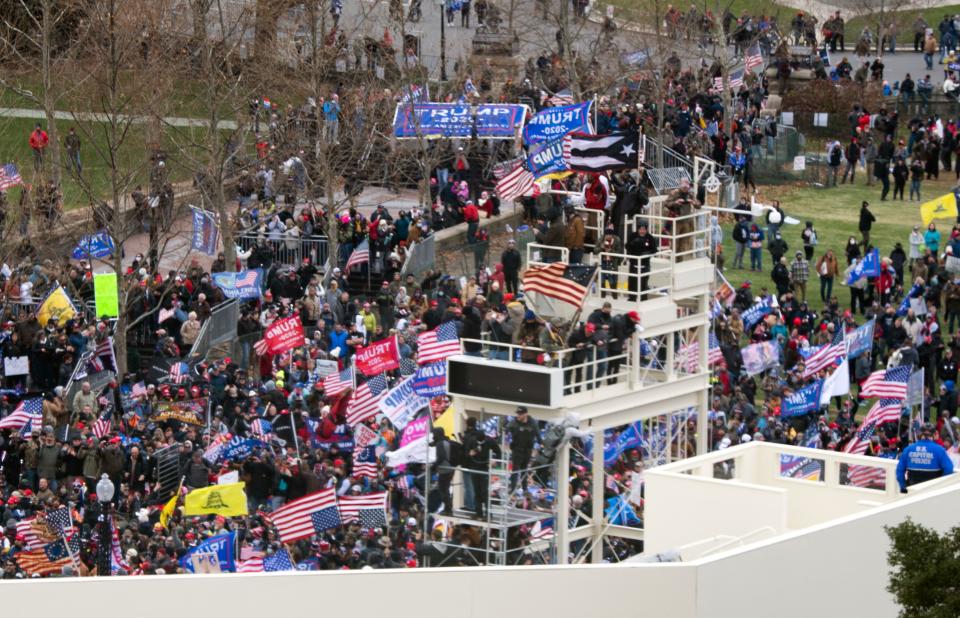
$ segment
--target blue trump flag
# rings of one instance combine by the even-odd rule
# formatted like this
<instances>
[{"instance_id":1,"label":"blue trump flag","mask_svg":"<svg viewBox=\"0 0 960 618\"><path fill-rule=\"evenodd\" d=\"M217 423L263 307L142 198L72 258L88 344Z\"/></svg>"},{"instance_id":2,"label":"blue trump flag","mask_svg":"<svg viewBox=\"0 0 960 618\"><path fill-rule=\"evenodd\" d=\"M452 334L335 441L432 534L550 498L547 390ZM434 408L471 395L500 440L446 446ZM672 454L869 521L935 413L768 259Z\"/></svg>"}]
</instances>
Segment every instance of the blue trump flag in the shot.
<instances>
[{"instance_id":1,"label":"blue trump flag","mask_svg":"<svg viewBox=\"0 0 960 618\"><path fill-rule=\"evenodd\" d=\"M414 376L412 384L412 388L415 393L421 397L430 398L445 395L447 392L447 365L445 361L440 361L426 364L418 368Z\"/></svg>"},{"instance_id":2,"label":"blue trump flag","mask_svg":"<svg viewBox=\"0 0 960 618\"><path fill-rule=\"evenodd\" d=\"M236 298L243 299L261 299L263 272L261 268L234 273L230 272L223 272L213 273L211 277L215 285L223 291L225 297L232 299Z\"/></svg>"},{"instance_id":3,"label":"blue trump flag","mask_svg":"<svg viewBox=\"0 0 960 618\"><path fill-rule=\"evenodd\" d=\"M622 496L618 496L606 500L605 516L609 524L614 525L624 525L628 526L641 524L642 522L633 509Z\"/></svg>"},{"instance_id":4,"label":"blue trump flag","mask_svg":"<svg viewBox=\"0 0 960 618\"><path fill-rule=\"evenodd\" d=\"M183 569L193 574L194 570L191 557L195 554L212 554L217 556L221 570L224 571L235 571L235 566L234 557L235 533L231 532L213 537L202 542L190 550L181 558L180 563Z\"/></svg>"},{"instance_id":5,"label":"blue trump flag","mask_svg":"<svg viewBox=\"0 0 960 618\"><path fill-rule=\"evenodd\" d=\"M414 138L420 136L431 138L471 137L475 130L478 137L490 139L513 139L518 128L522 126L525 118L527 106L517 104L483 104L474 106L464 103L416 103L412 104L399 104L396 108L394 120L394 135L398 138Z\"/></svg>"},{"instance_id":6,"label":"blue trump flag","mask_svg":"<svg viewBox=\"0 0 960 618\"><path fill-rule=\"evenodd\" d=\"M750 329L759 321L773 312L773 308L772 303L769 298L763 298L745 311L741 317L746 328Z\"/></svg>"},{"instance_id":7,"label":"blue trump flag","mask_svg":"<svg viewBox=\"0 0 960 618\"><path fill-rule=\"evenodd\" d=\"M819 380L784 397L781 414L782 417L788 417L799 416L815 410L819 409L823 380Z\"/></svg>"},{"instance_id":8,"label":"blue trump flag","mask_svg":"<svg viewBox=\"0 0 960 618\"><path fill-rule=\"evenodd\" d=\"M534 177L538 179L546 175L562 173L568 171L568 165L564 155L564 139L562 136L552 141L541 143L531 147L527 161L527 166Z\"/></svg>"},{"instance_id":9,"label":"blue trump flag","mask_svg":"<svg viewBox=\"0 0 960 618\"><path fill-rule=\"evenodd\" d=\"M865 352L869 351L872 347L875 327L875 318L845 335L847 344L848 358L853 360Z\"/></svg>"},{"instance_id":10,"label":"blue trump flag","mask_svg":"<svg viewBox=\"0 0 960 618\"><path fill-rule=\"evenodd\" d=\"M226 445L222 452L222 457L226 459L241 459L251 455L256 448L265 448L268 446L263 442L256 439L245 439L235 435Z\"/></svg>"},{"instance_id":11,"label":"blue trump flag","mask_svg":"<svg viewBox=\"0 0 960 618\"><path fill-rule=\"evenodd\" d=\"M113 254L115 247L113 240L109 234L105 231L101 231L96 233L83 236L74 250L71 255L72 259L81 260L79 259L102 258L107 257Z\"/></svg>"},{"instance_id":12,"label":"blue trump flag","mask_svg":"<svg viewBox=\"0 0 960 618\"><path fill-rule=\"evenodd\" d=\"M219 242L219 230L216 222L212 214L206 211L191 206L193 226L192 242L191 249L202 252L208 255L212 255L216 254Z\"/></svg>"},{"instance_id":13,"label":"blue trump flag","mask_svg":"<svg viewBox=\"0 0 960 618\"><path fill-rule=\"evenodd\" d=\"M875 248L869 253L859 262L853 268L848 276L847 285L851 285L864 277L875 277L879 275L880 271L880 264L879 251Z\"/></svg>"},{"instance_id":14,"label":"blue trump flag","mask_svg":"<svg viewBox=\"0 0 960 618\"><path fill-rule=\"evenodd\" d=\"M604 459L605 465L610 466L614 464L619 456L624 452L630 449L642 447L646 447L647 443L643 436L643 431L641 423L637 422L629 426L614 439L612 430L605 431L604 450ZM584 450L587 458L592 456L593 443L591 435L584 443Z\"/></svg>"},{"instance_id":15,"label":"blue trump flag","mask_svg":"<svg viewBox=\"0 0 960 618\"><path fill-rule=\"evenodd\" d=\"M896 315L900 317L907 315L908 311L910 308L910 300L923 295L923 288L918 282L911 287L910 291L906 294L897 310Z\"/></svg>"},{"instance_id":16,"label":"blue trump flag","mask_svg":"<svg viewBox=\"0 0 960 618\"><path fill-rule=\"evenodd\" d=\"M554 107L543 109L529 120L524 130L524 142L529 145L558 138L572 132L592 133L593 129L590 123L590 109L592 101L560 107Z\"/></svg>"}]
</instances>

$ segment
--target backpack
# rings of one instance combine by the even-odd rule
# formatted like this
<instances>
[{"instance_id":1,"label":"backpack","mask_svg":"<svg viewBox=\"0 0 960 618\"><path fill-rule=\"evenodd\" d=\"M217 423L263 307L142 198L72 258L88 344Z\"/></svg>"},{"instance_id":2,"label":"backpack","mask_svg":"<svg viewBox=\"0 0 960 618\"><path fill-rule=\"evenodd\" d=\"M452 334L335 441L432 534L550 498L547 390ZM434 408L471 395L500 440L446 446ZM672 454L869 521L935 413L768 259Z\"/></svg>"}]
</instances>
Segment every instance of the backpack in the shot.
<instances>
[{"instance_id":1,"label":"backpack","mask_svg":"<svg viewBox=\"0 0 960 618\"><path fill-rule=\"evenodd\" d=\"M741 223L735 226L733 232L733 239L735 242L742 243L746 242L748 239L748 235L746 226Z\"/></svg>"},{"instance_id":2,"label":"backpack","mask_svg":"<svg viewBox=\"0 0 960 618\"><path fill-rule=\"evenodd\" d=\"M830 166L839 166L841 162L841 149L836 145L831 151L829 158L829 162Z\"/></svg>"}]
</instances>

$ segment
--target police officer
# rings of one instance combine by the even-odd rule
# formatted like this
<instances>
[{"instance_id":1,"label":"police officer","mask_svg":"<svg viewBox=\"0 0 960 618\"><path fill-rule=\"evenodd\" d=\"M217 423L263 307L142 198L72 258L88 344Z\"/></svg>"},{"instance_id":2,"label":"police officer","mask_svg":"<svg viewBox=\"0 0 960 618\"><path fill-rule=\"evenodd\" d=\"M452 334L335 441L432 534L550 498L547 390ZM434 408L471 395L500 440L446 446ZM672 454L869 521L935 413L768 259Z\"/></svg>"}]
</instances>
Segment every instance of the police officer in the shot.
<instances>
[{"instance_id":1,"label":"police officer","mask_svg":"<svg viewBox=\"0 0 960 618\"><path fill-rule=\"evenodd\" d=\"M927 423L922 427L920 440L909 446L901 453L896 472L897 479L902 494L907 492L907 486L923 482L953 473L954 469L953 463L943 447L932 440L935 430L932 424Z\"/></svg>"},{"instance_id":2,"label":"police officer","mask_svg":"<svg viewBox=\"0 0 960 618\"><path fill-rule=\"evenodd\" d=\"M511 476L511 490L515 487L519 477L525 490L527 485L527 475L525 471L529 466L534 444L538 437L538 430L535 422L530 422L528 410L525 406L519 406L516 411L516 418L507 426L507 431L510 437L511 462L513 474Z\"/></svg>"}]
</instances>

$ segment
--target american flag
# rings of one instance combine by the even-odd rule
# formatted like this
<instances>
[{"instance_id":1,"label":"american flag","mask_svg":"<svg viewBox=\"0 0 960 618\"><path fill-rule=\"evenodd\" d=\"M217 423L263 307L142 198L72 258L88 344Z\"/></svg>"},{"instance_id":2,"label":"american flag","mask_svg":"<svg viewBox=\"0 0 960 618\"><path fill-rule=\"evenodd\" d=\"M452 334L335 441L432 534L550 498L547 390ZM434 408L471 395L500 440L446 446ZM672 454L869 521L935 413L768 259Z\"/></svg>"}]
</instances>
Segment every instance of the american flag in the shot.
<instances>
[{"instance_id":1,"label":"american flag","mask_svg":"<svg viewBox=\"0 0 960 618\"><path fill-rule=\"evenodd\" d=\"M335 489L329 488L312 493L286 504L268 516L269 520L277 530L283 543L291 543L329 529L339 527L341 523L337 506L337 499Z\"/></svg>"},{"instance_id":2,"label":"american flag","mask_svg":"<svg viewBox=\"0 0 960 618\"><path fill-rule=\"evenodd\" d=\"M907 394L907 386L911 370L908 365L887 370L879 370L872 373L861 385L861 398L871 398L875 397L905 399Z\"/></svg>"},{"instance_id":3,"label":"american flag","mask_svg":"<svg viewBox=\"0 0 960 618\"><path fill-rule=\"evenodd\" d=\"M236 563L236 573L259 573L264 571L263 562L264 552L254 549L248 545L244 545L240 551L240 559Z\"/></svg>"},{"instance_id":4,"label":"american flag","mask_svg":"<svg viewBox=\"0 0 960 618\"><path fill-rule=\"evenodd\" d=\"M508 203L520 197L532 194L535 184L535 177L530 171L526 169L522 160L518 160L513 168L498 179L495 190L503 202Z\"/></svg>"},{"instance_id":5,"label":"american flag","mask_svg":"<svg viewBox=\"0 0 960 618\"><path fill-rule=\"evenodd\" d=\"M708 359L708 365L711 366L716 365L725 366L726 364L717 336L713 332L709 332Z\"/></svg>"},{"instance_id":6,"label":"american flag","mask_svg":"<svg viewBox=\"0 0 960 618\"><path fill-rule=\"evenodd\" d=\"M251 423L251 434L262 440L266 440L268 434L272 433L272 424L264 419L258 418Z\"/></svg>"},{"instance_id":7,"label":"american flag","mask_svg":"<svg viewBox=\"0 0 960 618\"><path fill-rule=\"evenodd\" d=\"M263 572L291 571L295 569L294 565L287 550L282 548L271 555L262 558Z\"/></svg>"},{"instance_id":8,"label":"american flag","mask_svg":"<svg viewBox=\"0 0 960 618\"><path fill-rule=\"evenodd\" d=\"M175 316L176 310L174 306L169 309L160 308L158 314L158 324L161 324L167 320L172 318Z\"/></svg>"},{"instance_id":9,"label":"american flag","mask_svg":"<svg viewBox=\"0 0 960 618\"><path fill-rule=\"evenodd\" d=\"M744 70L740 69L729 74L728 79L731 90L739 89L744 83Z\"/></svg>"},{"instance_id":10,"label":"american flag","mask_svg":"<svg viewBox=\"0 0 960 618\"><path fill-rule=\"evenodd\" d=\"M756 67L759 67L763 65L763 59L759 45L756 42L747 48L745 56L745 68L749 71Z\"/></svg>"},{"instance_id":11,"label":"american flag","mask_svg":"<svg viewBox=\"0 0 960 618\"><path fill-rule=\"evenodd\" d=\"M571 305L578 309L581 308L597 269L596 265L566 264L558 262L543 266L532 266L523 273L523 287L525 293L535 292Z\"/></svg>"},{"instance_id":12,"label":"american flag","mask_svg":"<svg viewBox=\"0 0 960 618\"><path fill-rule=\"evenodd\" d=\"M359 521L362 527L368 528L387 527L386 508L387 492L374 493L356 496L343 496L338 499L340 518L343 523L348 523L352 521Z\"/></svg>"},{"instance_id":13,"label":"american flag","mask_svg":"<svg viewBox=\"0 0 960 618\"><path fill-rule=\"evenodd\" d=\"M112 411L108 410L98 418L92 426L92 431L95 437L101 439L108 434L109 434L112 428Z\"/></svg>"},{"instance_id":14,"label":"american flag","mask_svg":"<svg viewBox=\"0 0 960 618\"><path fill-rule=\"evenodd\" d=\"M170 368L168 377L169 381L175 384L181 384L187 382L190 378L189 374L190 372L189 365L184 362L178 362L173 364Z\"/></svg>"},{"instance_id":15,"label":"american flag","mask_svg":"<svg viewBox=\"0 0 960 618\"><path fill-rule=\"evenodd\" d=\"M342 371L330 374L324 378L323 383L324 395L329 398L344 392L354 387L353 382L353 368L348 368Z\"/></svg>"},{"instance_id":16,"label":"american flag","mask_svg":"<svg viewBox=\"0 0 960 618\"><path fill-rule=\"evenodd\" d=\"M365 238L353 251L346 262L344 269L345 272L350 270L354 266L360 265L369 262L370 257L369 250L369 244L368 239Z\"/></svg>"},{"instance_id":17,"label":"american flag","mask_svg":"<svg viewBox=\"0 0 960 618\"><path fill-rule=\"evenodd\" d=\"M494 165L491 171L494 179L499 180L515 169L518 165L522 165L525 158L520 157L501 162Z\"/></svg>"},{"instance_id":18,"label":"american flag","mask_svg":"<svg viewBox=\"0 0 960 618\"><path fill-rule=\"evenodd\" d=\"M16 554L16 560L19 567L30 575L47 575L61 572L63 567L72 565L72 559L62 540L57 542L49 544L43 548Z\"/></svg>"},{"instance_id":19,"label":"american flag","mask_svg":"<svg viewBox=\"0 0 960 618\"><path fill-rule=\"evenodd\" d=\"M146 397L148 394L145 384L143 381L133 384L131 391L131 397L133 398Z\"/></svg>"},{"instance_id":20,"label":"american flag","mask_svg":"<svg viewBox=\"0 0 960 618\"><path fill-rule=\"evenodd\" d=\"M696 373L698 366L698 360L699 352L698 347L698 342L695 340L681 346L678 351L676 356L675 363L676 367L682 368L689 373Z\"/></svg>"},{"instance_id":21,"label":"american flag","mask_svg":"<svg viewBox=\"0 0 960 618\"><path fill-rule=\"evenodd\" d=\"M36 517L19 521L16 525L16 533L19 537L21 534L24 538L25 545L28 550L41 549L45 543L38 532L38 525L45 536L50 533L49 528L44 521L38 522Z\"/></svg>"},{"instance_id":22,"label":"american flag","mask_svg":"<svg viewBox=\"0 0 960 618\"><path fill-rule=\"evenodd\" d=\"M845 444L842 450L846 453L853 454L863 455L870 443L873 434L877 426L875 421L863 423L852 439Z\"/></svg>"},{"instance_id":23,"label":"american flag","mask_svg":"<svg viewBox=\"0 0 960 618\"><path fill-rule=\"evenodd\" d=\"M255 352L258 356L262 356L267 353L268 349L268 344L265 339L260 339L254 343L253 347Z\"/></svg>"},{"instance_id":24,"label":"american flag","mask_svg":"<svg viewBox=\"0 0 960 618\"><path fill-rule=\"evenodd\" d=\"M885 484L886 474L885 469L881 467L865 465L849 465L847 472L847 477L850 485L861 487L869 487Z\"/></svg>"},{"instance_id":25,"label":"american flag","mask_svg":"<svg viewBox=\"0 0 960 618\"><path fill-rule=\"evenodd\" d=\"M95 352L95 358L99 361L100 371L107 369L114 371L116 370L116 364L113 341L112 337L108 337L97 344ZM109 361L109 365L105 364Z\"/></svg>"},{"instance_id":26,"label":"american flag","mask_svg":"<svg viewBox=\"0 0 960 618\"><path fill-rule=\"evenodd\" d=\"M804 366L803 379L815 375L826 368L840 364L847 353L846 341L842 329L838 329L832 342L819 348L805 360Z\"/></svg>"},{"instance_id":27,"label":"american flag","mask_svg":"<svg viewBox=\"0 0 960 618\"><path fill-rule=\"evenodd\" d=\"M4 191L14 186L16 186L22 183L22 178L15 164L10 163L0 166L0 191Z\"/></svg>"},{"instance_id":28,"label":"american flag","mask_svg":"<svg viewBox=\"0 0 960 618\"><path fill-rule=\"evenodd\" d=\"M551 519L536 522L531 529L530 534L530 540L535 541L548 540L554 537L553 520Z\"/></svg>"},{"instance_id":29,"label":"american flag","mask_svg":"<svg viewBox=\"0 0 960 618\"><path fill-rule=\"evenodd\" d=\"M45 519L50 528L59 535L67 535L72 531L73 527L72 518L68 507L60 507L45 513Z\"/></svg>"},{"instance_id":30,"label":"american flag","mask_svg":"<svg viewBox=\"0 0 960 618\"><path fill-rule=\"evenodd\" d=\"M899 422L902 414L903 402L898 399L881 399L876 401L869 411L864 419L864 424L872 422L876 422L877 426L890 422Z\"/></svg>"},{"instance_id":31,"label":"american flag","mask_svg":"<svg viewBox=\"0 0 960 618\"><path fill-rule=\"evenodd\" d=\"M460 354L461 350L459 338L457 334L456 327L453 322L448 321L441 324L433 330L419 334L417 341L417 361L422 364L444 360L450 356Z\"/></svg>"},{"instance_id":32,"label":"american flag","mask_svg":"<svg viewBox=\"0 0 960 618\"><path fill-rule=\"evenodd\" d=\"M713 84L713 89L716 91L724 91L724 82L722 76L714 77Z\"/></svg>"},{"instance_id":33,"label":"american flag","mask_svg":"<svg viewBox=\"0 0 960 618\"><path fill-rule=\"evenodd\" d=\"M31 432L34 426L40 427L42 423L42 398L32 398L23 400L20 402L11 414L0 420L0 429L20 429L22 434Z\"/></svg>"},{"instance_id":34,"label":"american flag","mask_svg":"<svg viewBox=\"0 0 960 618\"><path fill-rule=\"evenodd\" d=\"M572 105L574 102L574 98L572 92L567 88L566 88L559 91L548 99L549 105L554 106Z\"/></svg>"},{"instance_id":35,"label":"american flag","mask_svg":"<svg viewBox=\"0 0 960 618\"><path fill-rule=\"evenodd\" d=\"M370 446L355 448L353 452L353 465L352 472L353 476L360 477L376 478L378 473L378 468L375 447Z\"/></svg>"},{"instance_id":36,"label":"american flag","mask_svg":"<svg viewBox=\"0 0 960 618\"><path fill-rule=\"evenodd\" d=\"M124 558L122 549L120 543L118 531L115 520L111 517L110 523L111 525L111 569L112 573L117 573L121 571L130 572L130 566Z\"/></svg>"},{"instance_id":37,"label":"american flag","mask_svg":"<svg viewBox=\"0 0 960 618\"><path fill-rule=\"evenodd\" d=\"M388 388L384 375L378 375L359 386L353 394L347 405L346 419L348 424L352 426L376 415L379 411L379 404L382 398L386 396Z\"/></svg>"}]
</instances>

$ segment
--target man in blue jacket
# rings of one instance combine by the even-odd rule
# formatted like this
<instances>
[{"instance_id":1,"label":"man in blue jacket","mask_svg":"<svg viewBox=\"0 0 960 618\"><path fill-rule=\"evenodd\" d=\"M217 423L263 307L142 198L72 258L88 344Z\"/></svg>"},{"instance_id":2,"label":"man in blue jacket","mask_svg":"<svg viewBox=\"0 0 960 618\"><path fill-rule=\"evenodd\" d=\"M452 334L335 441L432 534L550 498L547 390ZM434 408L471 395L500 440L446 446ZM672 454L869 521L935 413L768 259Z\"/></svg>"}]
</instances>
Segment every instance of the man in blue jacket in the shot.
<instances>
[{"instance_id":1,"label":"man in blue jacket","mask_svg":"<svg viewBox=\"0 0 960 618\"><path fill-rule=\"evenodd\" d=\"M907 492L907 486L920 483L953 473L954 467L945 449L933 441L934 427L928 423L922 428L920 440L909 446L901 453L896 472L898 483L903 494Z\"/></svg>"}]
</instances>

